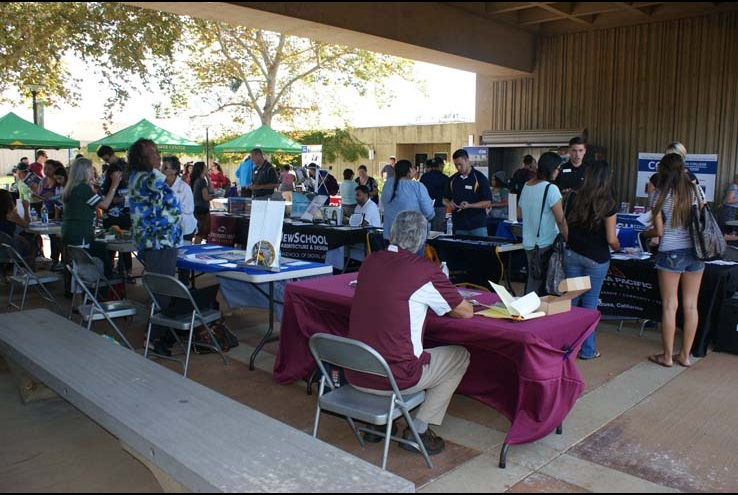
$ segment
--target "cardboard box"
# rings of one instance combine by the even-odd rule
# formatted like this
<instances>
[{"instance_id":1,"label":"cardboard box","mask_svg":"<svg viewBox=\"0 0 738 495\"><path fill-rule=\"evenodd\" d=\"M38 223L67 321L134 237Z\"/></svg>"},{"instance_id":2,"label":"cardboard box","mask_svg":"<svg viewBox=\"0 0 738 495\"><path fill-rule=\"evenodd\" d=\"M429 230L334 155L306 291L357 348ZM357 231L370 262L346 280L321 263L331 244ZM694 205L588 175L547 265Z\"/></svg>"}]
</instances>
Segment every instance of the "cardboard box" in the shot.
<instances>
[{"instance_id":1,"label":"cardboard box","mask_svg":"<svg viewBox=\"0 0 738 495\"><path fill-rule=\"evenodd\" d=\"M546 315L551 315L566 312L571 310L571 300L591 289L590 276L581 276L583 277L569 278L562 281L559 285L559 290L564 295L558 296L548 295L540 298L541 304L538 310L546 313Z\"/></svg>"}]
</instances>

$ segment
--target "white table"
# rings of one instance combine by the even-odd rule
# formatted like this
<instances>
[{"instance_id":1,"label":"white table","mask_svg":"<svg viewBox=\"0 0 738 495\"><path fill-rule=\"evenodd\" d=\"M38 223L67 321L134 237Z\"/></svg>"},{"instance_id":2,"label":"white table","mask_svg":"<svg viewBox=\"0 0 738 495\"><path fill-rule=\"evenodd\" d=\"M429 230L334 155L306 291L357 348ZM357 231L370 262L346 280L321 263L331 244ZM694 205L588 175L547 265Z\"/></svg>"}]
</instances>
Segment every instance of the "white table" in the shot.
<instances>
[{"instance_id":1,"label":"white table","mask_svg":"<svg viewBox=\"0 0 738 495\"><path fill-rule=\"evenodd\" d=\"M266 333L255 349L250 358L249 369L253 370L256 357L265 344L271 340L274 326L275 297L274 288L275 282L279 282L317 276L333 274L333 267L329 265L307 261L284 258L280 259L280 271L271 271L253 266L237 267L230 262L226 267L222 264L212 264L200 263L185 256L189 254L202 253L217 258L218 253L234 251L234 248L204 244L181 247L178 252L177 267L194 271L216 273L219 279L233 280L249 284L269 300L269 325ZM268 289L264 290L259 284L268 284Z\"/></svg>"},{"instance_id":2,"label":"white table","mask_svg":"<svg viewBox=\"0 0 738 495\"><path fill-rule=\"evenodd\" d=\"M31 222L25 229L27 232L39 235L61 235L62 231L62 224L55 222L50 222L46 224L42 224L41 222Z\"/></svg>"}]
</instances>

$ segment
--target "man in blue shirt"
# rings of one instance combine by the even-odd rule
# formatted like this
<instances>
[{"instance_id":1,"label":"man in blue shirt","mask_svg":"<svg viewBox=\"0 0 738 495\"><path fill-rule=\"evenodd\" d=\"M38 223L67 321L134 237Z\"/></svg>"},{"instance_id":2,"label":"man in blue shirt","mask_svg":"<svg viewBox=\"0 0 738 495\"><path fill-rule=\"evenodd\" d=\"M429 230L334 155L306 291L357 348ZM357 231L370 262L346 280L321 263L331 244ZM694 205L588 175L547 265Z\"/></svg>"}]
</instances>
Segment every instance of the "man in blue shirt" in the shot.
<instances>
[{"instance_id":1,"label":"man in blue shirt","mask_svg":"<svg viewBox=\"0 0 738 495\"><path fill-rule=\"evenodd\" d=\"M420 182L425 185L431 198L434 200L435 217L431 220L431 230L441 232L445 232L446 228L446 207L443 200L445 191L449 188L449 177L444 174L441 170L444 161L441 158L437 157L426 161L427 171L421 176Z\"/></svg>"},{"instance_id":2,"label":"man in blue shirt","mask_svg":"<svg viewBox=\"0 0 738 495\"><path fill-rule=\"evenodd\" d=\"M472 167L469 161L468 153L463 149L459 149L453 153L453 159L457 172L450 179L449 185L444 195L444 201L446 205L451 207L452 211L453 230L454 234L487 237L486 222L486 210L491 204L491 190L489 180L483 174Z\"/></svg>"},{"instance_id":3,"label":"man in blue shirt","mask_svg":"<svg viewBox=\"0 0 738 495\"><path fill-rule=\"evenodd\" d=\"M250 191L248 188L252 182L254 163L248 154L238 168L236 174L237 181L240 188L242 198L245 196L250 196Z\"/></svg>"}]
</instances>

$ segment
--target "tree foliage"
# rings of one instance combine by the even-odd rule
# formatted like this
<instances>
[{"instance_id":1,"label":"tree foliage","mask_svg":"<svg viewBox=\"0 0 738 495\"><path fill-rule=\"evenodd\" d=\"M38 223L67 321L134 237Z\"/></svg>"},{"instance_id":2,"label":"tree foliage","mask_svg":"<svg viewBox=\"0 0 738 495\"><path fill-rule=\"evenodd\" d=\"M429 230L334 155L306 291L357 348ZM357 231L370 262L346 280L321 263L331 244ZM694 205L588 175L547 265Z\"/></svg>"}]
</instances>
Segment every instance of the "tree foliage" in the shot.
<instances>
[{"instance_id":1,"label":"tree foliage","mask_svg":"<svg viewBox=\"0 0 738 495\"><path fill-rule=\"evenodd\" d=\"M2 2L0 6L0 17L5 28L0 32L0 65L3 75L0 79L0 91L5 95L4 100L16 103L29 97L28 84L39 84L45 86L39 95L51 104L62 102L76 104L81 100L80 85L82 80L93 76L94 68L98 68L98 78L114 92L104 110L106 120L110 122L114 108L121 108L131 96L131 89L137 83L149 88L155 83L160 87L168 84L162 75L173 60L179 41L178 16L129 6L113 2L95 3L73 2ZM72 74L64 62L64 55L74 54L85 62L90 69L81 74ZM17 90L18 95L9 97L4 93L11 88Z\"/></svg>"},{"instance_id":2,"label":"tree foliage","mask_svg":"<svg viewBox=\"0 0 738 495\"><path fill-rule=\"evenodd\" d=\"M316 116L320 109L334 103L335 87L351 87L363 96L373 89L380 99L389 96L382 84L383 79L395 73L410 78L411 61L348 47L328 44L304 38L204 20L193 20L188 27L190 35L189 55L185 63L188 67L173 95L173 110L193 97L205 99L214 113L227 109L234 122L244 123L254 114L261 124L270 126L277 116L284 123L293 123L297 117Z\"/></svg>"},{"instance_id":3,"label":"tree foliage","mask_svg":"<svg viewBox=\"0 0 738 495\"><path fill-rule=\"evenodd\" d=\"M168 104L156 107L161 116L179 114L194 101L208 108L207 116L223 111L236 123L253 122L254 118L270 127L277 117L283 124L295 124L297 118L303 118L303 127L313 127L308 119L317 120L318 111L328 108L339 115L341 110L335 96L338 88L350 88L363 95L372 90L381 101L389 95L382 83L384 78L395 74L408 78L412 77L410 61L357 49L328 44L303 38L159 12L114 2L55 2L0 2L0 15L5 28L0 34L0 63L4 76L0 81L0 92L15 88L18 94L4 98L17 104L29 98L28 84L42 84L46 86L41 96L52 104L63 102L75 104L81 100L80 83L84 78L97 77L113 92L106 109L101 109L105 122L110 122L115 109L120 108L132 97L132 89L141 83L148 92L157 86L168 96ZM64 55L76 55L88 65L83 74L72 73L64 64Z\"/></svg>"},{"instance_id":4,"label":"tree foliage","mask_svg":"<svg viewBox=\"0 0 738 495\"><path fill-rule=\"evenodd\" d=\"M346 129L336 129L332 131L321 131L295 132L293 138L299 142L307 144L319 144L323 145L322 151L323 163L334 163L339 157L345 161L354 162L362 158L368 158L368 150L365 144L356 138Z\"/></svg>"}]
</instances>

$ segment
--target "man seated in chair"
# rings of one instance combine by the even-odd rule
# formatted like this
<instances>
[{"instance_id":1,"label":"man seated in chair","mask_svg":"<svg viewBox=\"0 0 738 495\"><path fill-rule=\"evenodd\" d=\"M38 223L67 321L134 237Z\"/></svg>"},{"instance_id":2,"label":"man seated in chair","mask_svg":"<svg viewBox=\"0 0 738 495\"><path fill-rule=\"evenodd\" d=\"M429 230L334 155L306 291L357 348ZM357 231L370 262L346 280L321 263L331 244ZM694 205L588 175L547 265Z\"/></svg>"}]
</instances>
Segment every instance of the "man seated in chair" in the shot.
<instances>
[{"instance_id":1,"label":"man seated in chair","mask_svg":"<svg viewBox=\"0 0 738 495\"><path fill-rule=\"evenodd\" d=\"M403 211L394 220L390 235L390 246L385 250L375 252L364 261L359 272L356 293L352 304L348 337L361 341L371 346L384 357L391 369L400 390L410 393L426 390L425 402L418 409L413 421L429 454L438 454L445 448L444 441L428 428L428 424L441 424L451 399L469 364L469 353L463 346L444 346L423 350L423 338L425 321L429 307L438 315L447 315L457 318L471 318L474 310L437 266L428 260L415 254L426 243L427 221L419 211ZM361 390L382 395L390 395L389 384L382 378L347 370L346 375L349 382ZM381 441L381 437L372 434L364 436L367 441ZM412 441L412 432L407 427L402 437ZM420 452L409 445L400 444L403 449Z\"/></svg>"}]
</instances>

